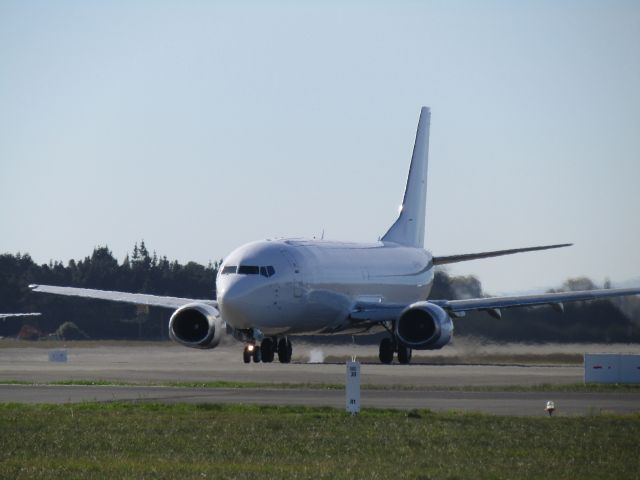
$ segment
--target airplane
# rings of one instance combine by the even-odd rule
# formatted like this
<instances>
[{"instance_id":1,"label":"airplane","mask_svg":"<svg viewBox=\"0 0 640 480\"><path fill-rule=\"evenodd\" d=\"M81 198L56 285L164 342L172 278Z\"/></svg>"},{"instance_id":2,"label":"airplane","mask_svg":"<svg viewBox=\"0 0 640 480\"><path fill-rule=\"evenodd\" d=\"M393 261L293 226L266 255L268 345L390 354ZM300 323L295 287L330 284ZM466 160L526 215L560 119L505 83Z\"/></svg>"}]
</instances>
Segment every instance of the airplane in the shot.
<instances>
[{"instance_id":1,"label":"airplane","mask_svg":"<svg viewBox=\"0 0 640 480\"><path fill-rule=\"evenodd\" d=\"M93 298L174 309L169 321L169 334L171 339L187 347L209 349L218 346L224 334L228 333L244 344L243 361L271 363L277 353L280 363L290 363L292 355L291 337L303 334L369 334L384 331L388 332L379 344L379 360L386 365L392 363L395 356L400 364L410 363L413 350L437 350L451 342L454 329L452 318L459 318L469 311L484 311L495 317L501 316L501 309L546 304L562 310L564 302L582 301L608 297L639 294L640 288L614 289L455 300L429 299L435 268L439 265L519 253L566 247L572 244L559 244L448 256L433 256L424 246L425 231L430 109L422 106L407 182L400 211L396 220L377 242L359 243L297 238L267 239L246 244L231 252L220 265L216 281L217 300L193 299L44 285L29 285L34 292Z\"/></svg>"}]
</instances>

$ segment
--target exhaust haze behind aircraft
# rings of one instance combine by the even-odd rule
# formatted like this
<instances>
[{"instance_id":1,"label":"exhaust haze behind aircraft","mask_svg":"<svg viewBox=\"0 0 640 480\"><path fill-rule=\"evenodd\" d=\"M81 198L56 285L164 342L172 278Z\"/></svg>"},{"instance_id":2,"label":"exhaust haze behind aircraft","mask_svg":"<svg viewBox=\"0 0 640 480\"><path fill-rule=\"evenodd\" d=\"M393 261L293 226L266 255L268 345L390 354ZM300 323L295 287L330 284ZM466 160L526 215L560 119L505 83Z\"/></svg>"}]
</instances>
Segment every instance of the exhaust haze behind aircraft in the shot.
<instances>
[{"instance_id":1,"label":"exhaust haze behind aircraft","mask_svg":"<svg viewBox=\"0 0 640 480\"><path fill-rule=\"evenodd\" d=\"M292 350L291 337L297 334L368 334L386 330L389 334L379 343L380 362L391 363L395 354L400 363L410 363L412 350L440 349L450 342L453 334L452 317L459 317L472 310L485 311L493 316L500 316L503 308L548 304L561 310L564 302L580 301L640 293L640 289L615 289L460 300L427 300L432 287L436 265L570 246L566 244L541 246L449 256L434 256L424 248L430 117L430 109L422 107L403 202L397 219L378 242L358 243L303 239L278 239L258 241L241 246L226 257L219 269L216 281L217 300L203 300L32 284L32 291L100 299L175 309L169 321L169 333L173 340L188 347L207 349L216 347L226 332L245 344L243 358L245 362L272 362L277 353L280 362L291 362Z\"/></svg>"}]
</instances>

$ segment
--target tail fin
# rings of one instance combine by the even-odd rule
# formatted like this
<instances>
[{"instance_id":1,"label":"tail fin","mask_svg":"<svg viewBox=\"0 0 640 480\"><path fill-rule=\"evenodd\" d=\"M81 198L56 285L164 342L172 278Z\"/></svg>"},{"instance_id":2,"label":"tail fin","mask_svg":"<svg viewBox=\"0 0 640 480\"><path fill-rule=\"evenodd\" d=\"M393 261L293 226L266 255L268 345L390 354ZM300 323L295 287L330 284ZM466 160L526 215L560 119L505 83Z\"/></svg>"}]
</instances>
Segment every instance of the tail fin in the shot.
<instances>
[{"instance_id":1,"label":"tail fin","mask_svg":"<svg viewBox=\"0 0 640 480\"><path fill-rule=\"evenodd\" d=\"M403 245L423 248L424 244L426 208L428 153L430 121L430 109L422 106L407 183L399 217L382 238L383 241L393 242Z\"/></svg>"}]
</instances>

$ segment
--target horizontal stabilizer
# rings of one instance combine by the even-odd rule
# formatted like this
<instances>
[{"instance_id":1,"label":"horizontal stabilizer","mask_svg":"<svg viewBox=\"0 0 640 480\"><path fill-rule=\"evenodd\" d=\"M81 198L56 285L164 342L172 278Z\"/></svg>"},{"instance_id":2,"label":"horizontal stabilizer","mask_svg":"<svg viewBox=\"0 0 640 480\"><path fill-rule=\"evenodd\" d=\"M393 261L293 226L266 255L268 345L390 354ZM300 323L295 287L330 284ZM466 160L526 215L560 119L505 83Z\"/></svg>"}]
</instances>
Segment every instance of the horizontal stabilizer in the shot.
<instances>
[{"instance_id":1,"label":"horizontal stabilizer","mask_svg":"<svg viewBox=\"0 0 640 480\"><path fill-rule=\"evenodd\" d=\"M508 255L519 253L567 247L574 245L570 243L568 244L562 244L543 246L532 247L485 252L448 256L443 256L433 257L433 265L440 265L460 262L486 258Z\"/></svg>"}]
</instances>

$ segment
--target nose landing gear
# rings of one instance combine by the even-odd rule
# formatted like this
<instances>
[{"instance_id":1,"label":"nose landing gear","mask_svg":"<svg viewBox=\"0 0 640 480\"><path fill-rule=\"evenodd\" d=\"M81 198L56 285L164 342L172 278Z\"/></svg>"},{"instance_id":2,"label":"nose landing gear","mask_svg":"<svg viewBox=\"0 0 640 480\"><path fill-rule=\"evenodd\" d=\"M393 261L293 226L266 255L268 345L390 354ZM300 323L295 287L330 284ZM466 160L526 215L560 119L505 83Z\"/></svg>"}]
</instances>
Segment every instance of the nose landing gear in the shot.
<instances>
[{"instance_id":1,"label":"nose landing gear","mask_svg":"<svg viewBox=\"0 0 640 480\"><path fill-rule=\"evenodd\" d=\"M256 345L255 343L248 343L245 347L243 353L243 359L244 363L250 363L252 359L256 363L269 363L273 362L276 352L278 355L278 360L282 363L290 363L292 356L292 346L291 342L287 337L279 339L275 337L271 338L268 337L263 339L260 345Z\"/></svg>"},{"instance_id":2,"label":"nose landing gear","mask_svg":"<svg viewBox=\"0 0 640 480\"><path fill-rule=\"evenodd\" d=\"M244 363L250 363L252 359L256 363L260 363L262 360L262 354L261 347L253 344L249 344L245 346L243 353L243 359Z\"/></svg>"}]
</instances>

